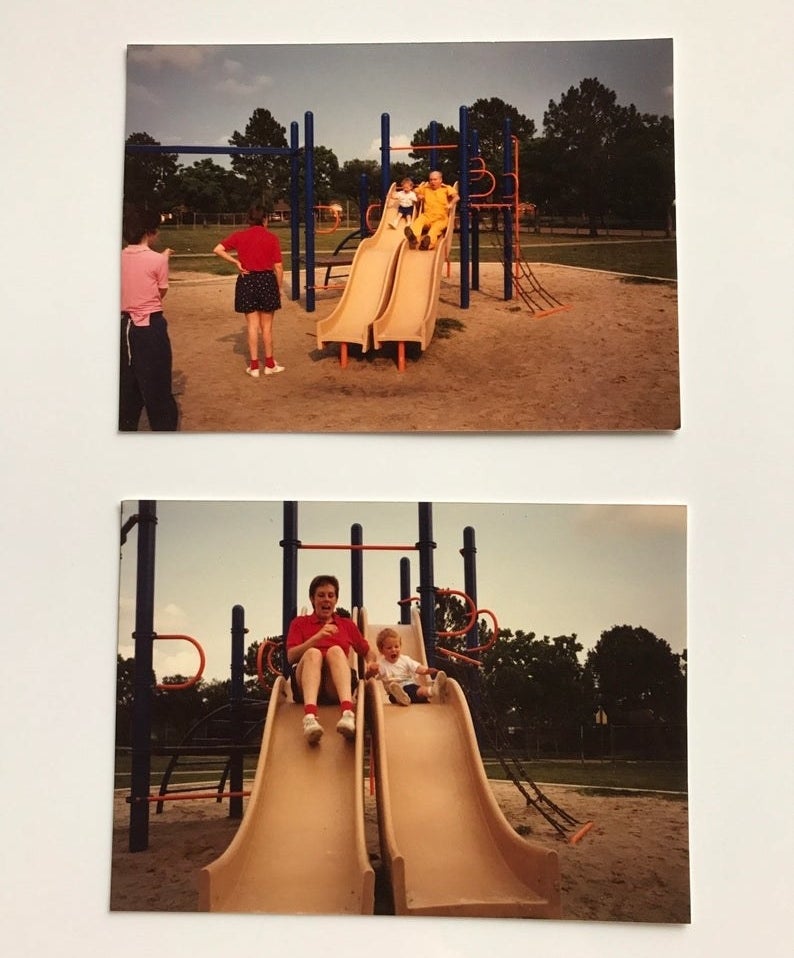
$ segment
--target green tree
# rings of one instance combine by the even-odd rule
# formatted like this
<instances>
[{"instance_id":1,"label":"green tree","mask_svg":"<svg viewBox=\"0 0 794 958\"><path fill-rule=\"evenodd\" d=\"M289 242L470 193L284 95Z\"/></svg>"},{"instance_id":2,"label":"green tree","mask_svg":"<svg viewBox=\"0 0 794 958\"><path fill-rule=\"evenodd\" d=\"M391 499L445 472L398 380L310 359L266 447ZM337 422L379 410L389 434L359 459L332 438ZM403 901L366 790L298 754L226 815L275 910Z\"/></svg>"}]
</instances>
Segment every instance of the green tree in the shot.
<instances>
[{"instance_id":1,"label":"green tree","mask_svg":"<svg viewBox=\"0 0 794 958\"><path fill-rule=\"evenodd\" d=\"M624 111L617 103L616 93L603 85L595 78L584 78L577 88L570 87L557 104L552 99L544 116L544 137L558 141L562 149L560 153L561 171L568 179L573 192L573 200L588 219L590 235L598 235L598 226L608 207L608 185L610 178L610 156L624 120Z\"/></svg>"},{"instance_id":2,"label":"green tree","mask_svg":"<svg viewBox=\"0 0 794 958\"><path fill-rule=\"evenodd\" d=\"M670 117L641 114L632 105L623 111L623 120L615 139L610 175L610 205L617 215L633 220L651 219L665 224L667 235L672 234L675 190L673 121Z\"/></svg>"},{"instance_id":3,"label":"green tree","mask_svg":"<svg viewBox=\"0 0 794 958\"><path fill-rule=\"evenodd\" d=\"M362 174L367 178L368 198L372 202L379 198L380 165L375 160L367 160L353 159L343 163L334 180L333 187L337 199L349 199L358 203L360 192L360 183Z\"/></svg>"},{"instance_id":4,"label":"green tree","mask_svg":"<svg viewBox=\"0 0 794 958\"><path fill-rule=\"evenodd\" d=\"M125 152L123 193L124 202L145 209L153 209L160 211L164 208L166 196L179 170L178 155L152 152ZM125 143L132 145L161 146L160 142L144 132L129 134Z\"/></svg>"},{"instance_id":5,"label":"green tree","mask_svg":"<svg viewBox=\"0 0 794 958\"><path fill-rule=\"evenodd\" d=\"M436 165L446 183L452 185L460 179L459 160L459 149L443 149L438 151ZM414 178L417 183L427 179L431 170L429 150L415 150L408 153L409 158L414 162L415 173ZM446 146L459 144L459 131L453 126L447 126L438 122L436 143ZM414 146L430 146L430 125L416 130L410 143Z\"/></svg>"},{"instance_id":6,"label":"green tree","mask_svg":"<svg viewBox=\"0 0 794 958\"><path fill-rule=\"evenodd\" d=\"M262 203L266 210L272 210L275 200L287 194L290 175L290 164L288 156L270 155L234 155L231 161L233 170L244 177L249 187L251 200ZM268 109L256 108L248 121L244 133L235 130L228 141L230 146L243 147L266 147L279 149L288 147L286 128L279 124Z\"/></svg>"},{"instance_id":7,"label":"green tree","mask_svg":"<svg viewBox=\"0 0 794 958\"><path fill-rule=\"evenodd\" d=\"M535 135L536 129L534 121L521 114L517 108L496 97L486 99L478 99L468 109L469 126L471 131L477 130L480 152L489 169L497 177L497 193L500 192L501 181L500 177L504 164L504 125L506 120L510 121L511 135L517 138L519 146L519 155L528 145ZM512 194L512 185L505 191ZM521 196L522 201L529 198Z\"/></svg>"},{"instance_id":8,"label":"green tree","mask_svg":"<svg viewBox=\"0 0 794 958\"><path fill-rule=\"evenodd\" d=\"M673 653L668 643L643 627L620 625L603 632L594 648L588 652L585 665L597 684L599 695L608 716L611 711L624 712L638 710L651 710L656 718L669 722L681 723L686 721L686 685L681 656Z\"/></svg>"}]
</instances>

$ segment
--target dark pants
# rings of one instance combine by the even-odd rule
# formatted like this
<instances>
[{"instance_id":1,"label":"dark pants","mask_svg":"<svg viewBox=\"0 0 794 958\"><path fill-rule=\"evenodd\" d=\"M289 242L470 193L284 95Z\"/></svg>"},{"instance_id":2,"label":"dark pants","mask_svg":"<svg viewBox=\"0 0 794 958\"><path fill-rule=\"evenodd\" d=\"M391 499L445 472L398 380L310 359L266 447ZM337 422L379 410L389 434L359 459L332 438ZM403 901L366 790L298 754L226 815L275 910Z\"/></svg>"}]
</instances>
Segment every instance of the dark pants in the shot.
<instances>
[{"instance_id":1,"label":"dark pants","mask_svg":"<svg viewBox=\"0 0 794 958\"><path fill-rule=\"evenodd\" d=\"M178 421L178 408L172 393L172 352L167 330L167 323L162 312L150 314L150 326L137 326L129 322L129 314L121 313L119 426L119 431L137 431L141 413L145 406L151 431L176 431Z\"/></svg>"}]
</instances>

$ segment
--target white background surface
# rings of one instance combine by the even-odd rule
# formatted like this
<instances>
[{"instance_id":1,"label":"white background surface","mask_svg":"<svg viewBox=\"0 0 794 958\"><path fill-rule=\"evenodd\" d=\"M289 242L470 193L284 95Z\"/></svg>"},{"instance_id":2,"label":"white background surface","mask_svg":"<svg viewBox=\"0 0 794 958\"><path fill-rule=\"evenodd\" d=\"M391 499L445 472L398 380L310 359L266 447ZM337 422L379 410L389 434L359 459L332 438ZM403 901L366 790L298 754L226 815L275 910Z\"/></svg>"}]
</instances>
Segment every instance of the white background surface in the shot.
<instances>
[{"instance_id":1,"label":"white background surface","mask_svg":"<svg viewBox=\"0 0 794 958\"><path fill-rule=\"evenodd\" d=\"M383 15L376 5L357 2L221 3L186 0L144 6L110 0L73 4L47 0L4 10L0 61L2 101L3 272L2 363L4 471L2 649L2 932L15 955L139 954L141 950L192 955L341 952L478 956L498 950L575 955L701 955L750 950L766 957L788 954L791 938L784 911L789 904L792 860L790 650L792 617L791 272L792 190L790 29L787 3L683 2L442 3ZM689 506L690 813L693 923L690 927L471 920L326 919L108 913L119 502L125 498L407 499L624 502L682 502ZM124 103L124 51L127 43L391 41L406 34L414 40L560 39L674 36L683 428L674 435L377 437L116 435L117 284Z\"/></svg>"}]
</instances>

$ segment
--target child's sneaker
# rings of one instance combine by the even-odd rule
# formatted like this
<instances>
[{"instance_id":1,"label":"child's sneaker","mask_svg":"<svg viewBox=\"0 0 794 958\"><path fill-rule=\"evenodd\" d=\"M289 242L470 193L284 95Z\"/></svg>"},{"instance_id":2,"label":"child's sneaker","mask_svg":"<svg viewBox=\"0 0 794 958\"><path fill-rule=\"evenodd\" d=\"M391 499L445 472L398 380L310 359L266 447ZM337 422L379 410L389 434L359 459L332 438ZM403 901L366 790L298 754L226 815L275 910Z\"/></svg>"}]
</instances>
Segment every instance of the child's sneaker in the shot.
<instances>
[{"instance_id":1,"label":"child's sneaker","mask_svg":"<svg viewBox=\"0 0 794 958\"><path fill-rule=\"evenodd\" d=\"M284 371L285 367L277 364L270 366L264 366L265 376L277 374Z\"/></svg>"},{"instance_id":2,"label":"child's sneaker","mask_svg":"<svg viewBox=\"0 0 794 958\"><path fill-rule=\"evenodd\" d=\"M260 378L260 372L259 368L252 368L248 365L245 370L246 374L253 378Z\"/></svg>"},{"instance_id":3,"label":"child's sneaker","mask_svg":"<svg viewBox=\"0 0 794 958\"><path fill-rule=\"evenodd\" d=\"M323 729L315 715L311 713L306 713L303 718L303 733L306 740L310 745L314 745L319 741L323 734Z\"/></svg>"},{"instance_id":4,"label":"child's sneaker","mask_svg":"<svg viewBox=\"0 0 794 958\"><path fill-rule=\"evenodd\" d=\"M394 699L396 703L402 706L407 706L411 704L411 700L409 696L402 686L397 682L393 681L387 684L386 689L389 695Z\"/></svg>"},{"instance_id":5,"label":"child's sneaker","mask_svg":"<svg viewBox=\"0 0 794 958\"><path fill-rule=\"evenodd\" d=\"M432 700L434 703L441 704L446 700L447 690L447 685L448 677L444 671L438 671L435 677L433 688L433 695Z\"/></svg>"},{"instance_id":6,"label":"child's sneaker","mask_svg":"<svg viewBox=\"0 0 794 958\"><path fill-rule=\"evenodd\" d=\"M355 717L353 711L349 710L344 710L336 726L336 731L343 735L347 739L352 741L355 737Z\"/></svg>"}]
</instances>

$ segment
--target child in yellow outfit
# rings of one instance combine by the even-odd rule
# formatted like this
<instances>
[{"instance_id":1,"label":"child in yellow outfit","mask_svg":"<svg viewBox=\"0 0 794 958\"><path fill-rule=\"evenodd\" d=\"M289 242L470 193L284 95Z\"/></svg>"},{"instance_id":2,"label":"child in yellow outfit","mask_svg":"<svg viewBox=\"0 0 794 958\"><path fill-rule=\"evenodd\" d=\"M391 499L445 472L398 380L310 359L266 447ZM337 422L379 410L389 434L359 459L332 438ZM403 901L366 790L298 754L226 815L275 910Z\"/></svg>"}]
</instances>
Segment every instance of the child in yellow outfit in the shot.
<instances>
[{"instance_id":1,"label":"child in yellow outfit","mask_svg":"<svg viewBox=\"0 0 794 958\"><path fill-rule=\"evenodd\" d=\"M432 171L429 176L429 181L421 184L416 188L417 197L424 203L423 210L404 231L411 249L434 249L439 238L447 228L449 220L449 206L458 195L454 188L443 183L442 174L438 171ZM422 235L426 228L426 235Z\"/></svg>"}]
</instances>

